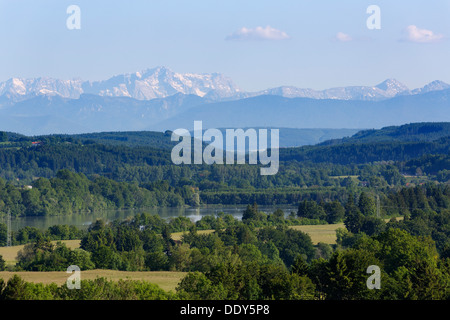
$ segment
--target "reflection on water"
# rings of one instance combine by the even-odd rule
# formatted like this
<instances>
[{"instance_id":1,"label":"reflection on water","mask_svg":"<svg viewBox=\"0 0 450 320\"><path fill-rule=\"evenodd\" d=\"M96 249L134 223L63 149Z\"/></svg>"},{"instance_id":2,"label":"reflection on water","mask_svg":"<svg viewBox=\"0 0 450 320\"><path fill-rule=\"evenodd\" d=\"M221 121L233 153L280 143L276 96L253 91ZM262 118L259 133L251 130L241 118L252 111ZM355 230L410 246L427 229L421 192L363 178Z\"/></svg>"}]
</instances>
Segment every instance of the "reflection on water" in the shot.
<instances>
[{"instance_id":1,"label":"reflection on water","mask_svg":"<svg viewBox=\"0 0 450 320\"><path fill-rule=\"evenodd\" d=\"M215 215L221 212L232 215L236 218L240 219L246 206L217 206L213 207L189 208L154 208L126 210L114 210L80 214L74 214L61 216L27 217L11 219L11 227L14 232L26 226L35 227L42 230L54 225L74 225L80 229L87 229L91 223L98 219L102 219L107 221L111 221L119 219L122 220L139 213L146 212L152 214L156 214L165 219L168 219L183 216L189 218L194 222L199 220L206 215ZM287 214L297 209L290 206L259 206L259 210L268 213L272 213L277 209L282 209ZM3 218L0 221L5 222Z\"/></svg>"}]
</instances>

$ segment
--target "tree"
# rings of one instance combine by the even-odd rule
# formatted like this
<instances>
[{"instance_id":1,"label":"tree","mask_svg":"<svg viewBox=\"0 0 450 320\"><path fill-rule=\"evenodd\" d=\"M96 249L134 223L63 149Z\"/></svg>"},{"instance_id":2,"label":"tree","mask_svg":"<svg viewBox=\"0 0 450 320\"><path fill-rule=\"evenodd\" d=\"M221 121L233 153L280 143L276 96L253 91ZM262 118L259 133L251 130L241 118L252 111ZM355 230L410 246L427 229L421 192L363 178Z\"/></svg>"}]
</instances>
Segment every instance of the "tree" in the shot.
<instances>
[{"instance_id":1,"label":"tree","mask_svg":"<svg viewBox=\"0 0 450 320\"><path fill-rule=\"evenodd\" d=\"M0 221L0 246L6 246L7 244L7 227L5 223L1 223Z\"/></svg>"},{"instance_id":2,"label":"tree","mask_svg":"<svg viewBox=\"0 0 450 320\"><path fill-rule=\"evenodd\" d=\"M305 256L306 261L310 261L315 255L315 249L309 235L301 231L285 227L280 227L276 228L270 227L260 228L258 232L258 240L263 242L272 241L279 251L279 255L286 267L290 268L298 254Z\"/></svg>"},{"instance_id":3,"label":"tree","mask_svg":"<svg viewBox=\"0 0 450 320\"><path fill-rule=\"evenodd\" d=\"M362 214L367 217L370 216L375 216L376 214L376 205L374 199L368 196L365 192L361 192L359 199L358 206L359 209Z\"/></svg>"},{"instance_id":4,"label":"tree","mask_svg":"<svg viewBox=\"0 0 450 320\"><path fill-rule=\"evenodd\" d=\"M306 275L308 274L309 268L309 267L302 255L298 255L295 259L293 264L291 267L292 273L295 273L301 276Z\"/></svg>"},{"instance_id":5,"label":"tree","mask_svg":"<svg viewBox=\"0 0 450 320\"><path fill-rule=\"evenodd\" d=\"M335 252L327 264L326 271L325 287L326 299L337 300L373 299L378 297L379 293L377 290L369 290L366 285L367 278L368 276L366 272L368 266L373 265L381 265L379 261L375 258L374 254L369 251L364 250L348 249L349 250Z\"/></svg>"},{"instance_id":6,"label":"tree","mask_svg":"<svg viewBox=\"0 0 450 320\"><path fill-rule=\"evenodd\" d=\"M77 248L73 250L70 250L69 255L69 263L72 265L76 265L82 270L86 270L93 269L95 268L95 264L91 261L91 253L79 248Z\"/></svg>"},{"instance_id":7,"label":"tree","mask_svg":"<svg viewBox=\"0 0 450 320\"><path fill-rule=\"evenodd\" d=\"M353 200L353 196L350 195L347 202L345 206L345 216L344 223L348 231L353 232L351 233L356 233L360 232L363 223L364 217L361 213L359 209L355 204Z\"/></svg>"},{"instance_id":8,"label":"tree","mask_svg":"<svg viewBox=\"0 0 450 320\"><path fill-rule=\"evenodd\" d=\"M345 213L345 209L339 201L335 200L335 201L327 203L324 205L324 209L326 214L326 220L328 223L332 224L340 222L344 219Z\"/></svg>"},{"instance_id":9,"label":"tree","mask_svg":"<svg viewBox=\"0 0 450 320\"><path fill-rule=\"evenodd\" d=\"M95 268L102 269L113 269L117 270L122 268L122 260L119 254L115 250L110 247L106 246L101 246L97 248L92 252L91 261L95 264Z\"/></svg>"},{"instance_id":10,"label":"tree","mask_svg":"<svg viewBox=\"0 0 450 320\"><path fill-rule=\"evenodd\" d=\"M370 236L379 234L385 230L386 224L381 218L379 218L372 216L366 216L368 217L364 217L360 231L365 233Z\"/></svg>"},{"instance_id":11,"label":"tree","mask_svg":"<svg viewBox=\"0 0 450 320\"><path fill-rule=\"evenodd\" d=\"M323 242L319 242L317 245L317 251L316 258L322 258L326 260L327 260L331 257L333 253L333 249L331 245L328 244Z\"/></svg>"},{"instance_id":12,"label":"tree","mask_svg":"<svg viewBox=\"0 0 450 320\"><path fill-rule=\"evenodd\" d=\"M184 299L193 300L221 300L226 298L226 293L223 287L220 283L216 285L202 273L198 272L190 272L182 279L176 290L179 296Z\"/></svg>"},{"instance_id":13,"label":"tree","mask_svg":"<svg viewBox=\"0 0 450 320\"><path fill-rule=\"evenodd\" d=\"M0 143L8 141L8 136L6 132L2 131L0 131Z\"/></svg>"},{"instance_id":14,"label":"tree","mask_svg":"<svg viewBox=\"0 0 450 320\"><path fill-rule=\"evenodd\" d=\"M264 217L262 213L258 211L258 206L255 202L253 205L248 205L246 209L243 213L242 220L244 222L248 222L252 221L254 222L258 222L262 221Z\"/></svg>"},{"instance_id":15,"label":"tree","mask_svg":"<svg viewBox=\"0 0 450 320\"><path fill-rule=\"evenodd\" d=\"M297 216L303 218L314 219L325 220L326 218L326 214L323 208L313 200L303 200L299 205L298 209Z\"/></svg>"},{"instance_id":16,"label":"tree","mask_svg":"<svg viewBox=\"0 0 450 320\"><path fill-rule=\"evenodd\" d=\"M29 298L29 290L27 290L27 283L20 277L16 274L14 274L8 281L5 287L1 293L0 300L28 300Z\"/></svg>"},{"instance_id":17,"label":"tree","mask_svg":"<svg viewBox=\"0 0 450 320\"><path fill-rule=\"evenodd\" d=\"M6 264L5 260L4 260L2 255L0 255L0 271L4 271L6 268Z\"/></svg>"},{"instance_id":18,"label":"tree","mask_svg":"<svg viewBox=\"0 0 450 320\"><path fill-rule=\"evenodd\" d=\"M130 227L126 226L120 226L116 232L115 237L115 246L118 251L135 251L142 248L142 243L136 230Z\"/></svg>"}]
</instances>

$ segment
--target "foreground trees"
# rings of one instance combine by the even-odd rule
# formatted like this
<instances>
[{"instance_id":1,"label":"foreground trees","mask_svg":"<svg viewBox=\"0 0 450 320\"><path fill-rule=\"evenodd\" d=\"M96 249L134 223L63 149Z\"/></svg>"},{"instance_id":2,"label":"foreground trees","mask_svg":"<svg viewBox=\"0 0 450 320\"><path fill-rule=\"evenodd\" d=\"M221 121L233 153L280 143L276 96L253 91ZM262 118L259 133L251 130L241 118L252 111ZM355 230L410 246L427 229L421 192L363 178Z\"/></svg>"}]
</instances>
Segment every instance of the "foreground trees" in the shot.
<instances>
[{"instance_id":1,"label":"foreground trees","mask_svg":"<svg viewBox=\"0 0 450 320\"><path fill-rule=\"evenodd\" d=\"M344 215L345 229L337 229L337 244L332 246L324 243L313 244L309 235L288 227L296 219L295 214L286 216L280 209L271 214L260 212L256 204L247 207L243 219L239 220L224 214L206 217L194 223L184 217L179 217L166 221L155 215L141 214L131 219L110 222L96 221L83 235L80 249L70 249L61 243L52 243L49 235L27 231L35 239L19 253L17 269L46 271L55 270L64 271L69 265L76 264L83 270L97 268L135 271L140 270L164 270L189 272L177 288L176 297L183 299L305 299L349 300L358 299L450 299L450 212L448 208L448 191L430 187L425 192L413 190L411 201L419 198L424 209L414 209L409 216L399 222L393 219L387 223L373 215L373 203L368 199L369 195L350 196L344 206L331 202L314 204L309 200L299 205L299 212L332 212ZM367 286L368 270L372 265L380 269L380 288L372 289ZM67 228L53 227L49 230L54 237L63 237L71 234ZM174 241L171 232L184 231L181 239ZM207 233L197 232L203 228L214 229ZM404 199L404 194L400 191L394 198Z\"/></svg>"}]
</instances>

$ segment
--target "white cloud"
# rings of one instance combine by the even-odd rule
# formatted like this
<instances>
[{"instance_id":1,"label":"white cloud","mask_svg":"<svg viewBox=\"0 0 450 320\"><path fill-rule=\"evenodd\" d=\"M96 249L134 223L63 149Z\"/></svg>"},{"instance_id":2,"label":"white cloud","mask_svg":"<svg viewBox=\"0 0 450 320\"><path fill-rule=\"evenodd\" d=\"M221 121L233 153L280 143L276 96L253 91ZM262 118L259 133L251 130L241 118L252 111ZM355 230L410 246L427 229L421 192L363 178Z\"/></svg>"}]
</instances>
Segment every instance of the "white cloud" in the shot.
<instances>
[{"instance_id":1,"label":"white cloud","mask_svg":"<svg viewBox=\"0 0 450 320\"><path fill-rule=\"evenodd\" d=\"M336 40L343 42L348 42L353 40L353 38L349 35L342 32L338 32L335 37Z\"/></svg>"},{"instance_id":2,"label":"white cloud","mask_svg":"<svg viewBox=\"0 0 450 320\"><path fill-rule=\"evenodd\" d=\"M421 29L414 25L411 25L406 28L406 40L411 42L422 43L430 43L437 42L443 39L444 35L440 34L436 34L432 31L431 30Z\"/></svg>"},{"instance_id":3,"label":"white cloud","mask_svg":"<svg viewBox=\"0 0 450 320\"><path fill-rule=\"evenodd\" d=\"M226 40L283 40L288 39L291 37L284 32L269 26L263 27L259 26L255 28L248 28L244 27L230 35L226 37Z\"/></svg>"}]
</instances>

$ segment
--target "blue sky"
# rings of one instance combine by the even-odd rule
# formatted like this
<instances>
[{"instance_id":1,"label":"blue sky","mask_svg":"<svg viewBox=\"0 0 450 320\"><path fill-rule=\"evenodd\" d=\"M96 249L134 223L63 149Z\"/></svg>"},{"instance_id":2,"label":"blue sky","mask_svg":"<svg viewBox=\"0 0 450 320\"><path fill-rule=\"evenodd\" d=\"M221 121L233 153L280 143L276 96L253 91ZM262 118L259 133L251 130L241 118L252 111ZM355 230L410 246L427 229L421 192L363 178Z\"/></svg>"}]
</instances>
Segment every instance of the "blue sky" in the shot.
<instances>
[{"instance_id":1,"label":"blue sky","mask_svg":"<svg viewBox=\"0 0 450 320\"><path fill-rule=\"evenodd\" d=\"M159 66L166 66L177 72L206 73L218 72L230 77L244 90L253 91L285 85L317 89L351 85L374 85L388 78L395 78L411 88L420 87L434 80L450 81L450 0L433 1L401 0L392 1L364 0L332 1L279 1L147 0L114 1L54 0L0 0L0 37L2 45L0 52L0 82L16 76L25 78L43 76L67 79L102 80L121 73L129 73ZM81 11L81 30L70 30L66 28L67 7L73 4L79 6ZM365 24L369 15L365 12L369 5L378 5L381 10L381 30L369 30Z\"/></svg>"}]
</instances>

